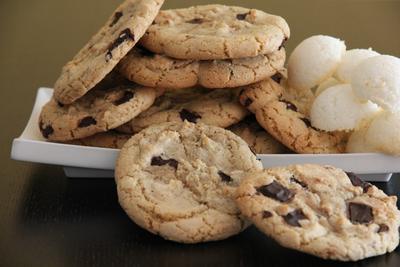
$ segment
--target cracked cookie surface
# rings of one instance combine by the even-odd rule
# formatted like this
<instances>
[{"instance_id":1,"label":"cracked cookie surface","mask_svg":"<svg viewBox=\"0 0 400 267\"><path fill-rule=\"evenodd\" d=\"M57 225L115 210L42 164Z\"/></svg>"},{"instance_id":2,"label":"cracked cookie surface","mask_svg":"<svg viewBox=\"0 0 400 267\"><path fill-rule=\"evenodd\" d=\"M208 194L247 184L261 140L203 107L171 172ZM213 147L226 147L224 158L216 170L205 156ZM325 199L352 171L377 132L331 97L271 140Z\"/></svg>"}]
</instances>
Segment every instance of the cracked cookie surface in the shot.
<instances>
[{"instance_id":1,"label":"cracked cookie surface","mask_svg":"<svg viewBox=\"0 0 400 267\"><path fill-rule=\"evenodd\" d=\"M285 60L285 51L283 48L268 55L259 55L255 57L221 60L191 60L175 59L164 55L156 54L141 48L135 48L119 63L119 71L127 78L136 83L151 87L159 87L175 89L192 87L198 84L207 88L231 88L246 85L260 81L273 75L283 67Z\"/></svg>"},{"instance_id":2,"label":"cracked cookie surface","mask_svg":"<svg viewBox=\"0 0 400 267\"><path fill-rule=\"evenodd\" d=\"M262 169L262 165L256 158L244 141L229 131L216 127L184 122L182 123L166 123L149 127L136 135L127 142L122 149L116 164L116 170L115 174L119 201L124 210L135 223L147 230L170 240L187 243L193 243L224 239L241 231L249 225L242 217L232 197L245 172Z\"/></svg>"},{"instance_id":3,"label":"cracked cookie surface","mask_svg":"<svg viewBox=\"0 0 400 267\"><path fill-rule=\"evenodd\" d=\"M388 196L376 187L363 181L352 173L346 173L334 167L307 164L273 168L249 174L243 181L236 192L236 201L243 214L247 217L263 232L277 241L280 245L318 256L322 258L346 261L353 261L390 252L396 248L399 242L400 213L396 205L397 198L393 196Z\"/></svg>"},{"instance_id":4,"label":"cracked cookie surface","mask_svg":"<svg viewBox=\"0 0 400 267\"><path fill-rule=\"evenodd\" d=\"M141 40L141 44L148 49L159 54L164 54L175 58L205 60L253 57L265 54L269 54L279 49L290 34L289 28L285 20L281 17L269 14L259 10L240 7L220 5L202 5L182 9L164 10L160 11L153 23L149 28Z\"/></svg>"},{"instance_id":5,"label":"cracked cookie surface","mask_svg":"<svg viewBox=\"0 0 400 267\"><path fill-rule=\"evenodd\" d=\"M258 154L274 154L283 153L287 152L287 148L280 143L260 126L253 115L247 117L243 120L238 123L231 126L228 129L243 139L248 144L252 151Z\"/></svg>"},{"instance_id":6,"label":"cracked cookie surface","mask_svg":"<svg viewBox=\"0 0 400 267\"><path fill-rule=\"evenodd\" d=\"M185 120L194 123L200 122L209 125L225 128L243 119L249 112L238 102L238 89L232 89L228 90L224 89L209 90L195 86L194 88L184 89L167 92L163 95L157 98L154 105L129 122L121 126L116 130L126 133L136 133L145 128L151 125L158 124L165 122L181 122Z\"/></svg>"},{"instance_id":7,"label":"cracked cookie surface","mask_svg":"<svg viewBox=\"0 0 400 267\"><path fill-rule=\"evenodd\" d=\"M285 96L287 93L282 86L271 79L267 79L258 83L244 87L239 97L241 104L248 108L255 116L260 125L279 141L290 149L298 153L341 153L345 151L345 147L348 135L342 132L326 132L313 128L309 119L302 111L308 111L310 107L304 104L298 107Z\"/></svg>"},{"instance_id":8,"label":"cracked cookie surface","mask_svg":"<svg viewBox=\"0 0 400 267\"><path fill-rule=\"evenodd\" d=\"M100 132L104 132L117 127L127 122L151 106L154 102L157 93L156 89L134 85L121 85L123 86L113 87L108 89L100 88L91 91L83 97L69 105L64 105L60 103L53 98L43 107L39 119L39 127L43 136L47 139L53 141L65 141L83 138L93 135Z\"/></svg>"},{"instance_id":9,"label":"cracked cookie surface","mask_svg":"<svg viewBox=\"0 0 400 267\"><path fill-rule=\"evenodd\" d=\"M120 5L106 23L89 41L78 53L74 58L63 67L61 74L54 86L54 96L57 101L64 104L70 104L81 97L103 79L132 48L141 38L156 16L164 0L127 0Z\"/></svg>"}]
</instances>

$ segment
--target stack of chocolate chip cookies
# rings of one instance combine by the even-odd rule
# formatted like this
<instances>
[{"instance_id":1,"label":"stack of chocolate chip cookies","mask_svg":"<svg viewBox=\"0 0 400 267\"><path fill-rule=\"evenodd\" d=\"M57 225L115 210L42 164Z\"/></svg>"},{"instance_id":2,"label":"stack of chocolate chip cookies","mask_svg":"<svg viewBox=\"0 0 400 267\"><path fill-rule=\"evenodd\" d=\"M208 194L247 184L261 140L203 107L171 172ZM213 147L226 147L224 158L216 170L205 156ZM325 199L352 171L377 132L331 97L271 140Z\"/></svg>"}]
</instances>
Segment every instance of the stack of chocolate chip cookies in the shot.
<instances>
[{"instance_id":1,"label":"stack of chocolate chip cookies","mask_svg":"<svg viewBox=\"0 0 400 267\"><path fill-rule=\"evenodd\" d=\"M289 38L289 27L283 18L259 10L220 5L197 6L181 9L159 11L163 0L144 1L136 0L127 0L116 10L103 27L75 57L65 65L54 87L54 98L43 108L40 118L40 128L44 137L48 140L76 144L120 148L129 137L152 125L168 122L184 122L203 123L224 128L230 127L237 134L245 139L256 153L280 153L287 150L256 123L255 117L249 117L249 112L239 101L240 87L250 85L269 78L283 71L286 56L284 46L285 41Z\"/></svg>"},{"instance_id":2,"label":"stack of chocolate chip cookies","mask_svg":"<svg viewBox=\"0 0 400 267\"><path fill-rule=\"evenodd\" d=\"M289 27L283 18L259 10L220 5L210 5L160 11L163 0L126 0L72 60L65 65L54 87L54 96L41 110L39 125L43 137L51 141L62 142L70 144L121 148L116 165L115 173L119 202L129 217L142 228L170 240L185 243L194 243L221 240L241 232L253 223L263 232L282 245L327 259L356 260L393 251L399 242L400 213L396 206L396 197L390 197L374 186L364 182L356 176L330 166L295 165L264 170L255 153L283 153L290 149L299 153L335 153L344 151L347 135L341 132L323 132L311 126L308 116L314 94L308 90L294 90L286 85L284 66L285 60L284 42L289 38Z\"/></svg>"}]
</instances>

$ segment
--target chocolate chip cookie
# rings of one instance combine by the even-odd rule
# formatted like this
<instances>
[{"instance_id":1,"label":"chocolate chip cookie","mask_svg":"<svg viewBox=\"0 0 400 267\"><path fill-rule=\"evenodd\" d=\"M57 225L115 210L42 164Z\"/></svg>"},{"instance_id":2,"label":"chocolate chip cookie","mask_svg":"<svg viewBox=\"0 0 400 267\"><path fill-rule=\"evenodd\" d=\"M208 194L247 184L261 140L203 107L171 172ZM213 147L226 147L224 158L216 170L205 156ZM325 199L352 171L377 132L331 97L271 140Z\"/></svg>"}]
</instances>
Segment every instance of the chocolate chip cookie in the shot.
<instances>
[{"instance_id":1,"label":"chocolate chip cookie","mask_svg":"<svg viewBox=\"0 0 400 267\"><path fill-rule=\"evenodd\" d=\"M388 196L376 187L363 181L353 173L346 173L339 169L330 166L308 165L294 165L286 167L279 167L249 174L237 190L236 200L241 211L263 232L274 239L283 246L311 254L321 258L345 261L353 261L393 251L399 243L399 237L400 213L396 205L397 198L393 196Z\"/></svg>"},{"instance_id":2,"label":"chocolate chip cookie","mask_svg":"<svg viewBox=\"0 0 400 267\"><path fill-rule=\"evenodd\" d=\"M70 104L81 97L103 79L132 48L139 40L143 35L154 19L164 1L162 0L127 0L120 5L106 23L90 40L79 52L74 58L63 67L62 72L54 86L54 96L57 101L63 104Z\"/></svg>"},{"instance_id":3,"label":"chocolate chip cookie","mask_svg":"<svg viewBox=\"0 0 400 267\"><path fill-rule=\"evenodd\" d=\"M136 224L153 233L174 241L186 243L194 243L225 239L238 233L248 226L248 222L243 219L235 203L233 196L244 174L249 171L262 169L262 165L253 154L245 142L231 132L218 127L208 126L200 123L194 124L186 121L182 123L166 123L149 127L140 132L128 141L122 149L116 164L116 176L117 190L120 204L127 214Z\"/></svg>"},{"instance_id":4,"label":"chocolate chip cookie","mask_svg":"<svg viewBox=\"0 0 400 267\"><path fill-rule=\"evenodd\" d=\"M119 149L132 137L132 135L120 133L112 130L110 130L110 131L98 133L94 135L85 138L68 141L65 143L76 145L96 147L110 148Z\"/></svg>"},{"instance_id":5,"label":"chocolate chip cookie","mask_svg":"<svg viewBox=\"0 0 400 267\"><path fill-rule=\"evenodd\" d=\"M100 132L104 132L117 127L127 122L148 108L153 104L156 97L156 90L151 88L134 85L127 86L123 85L108 89L101 88L92 90L82 98L69 105L65 105L52 98L42 109L39 120L39 127L42 134L46 139L53 141L65 141L83 138L93 135Z\"/></svg>"},{"instance_id":6,"label":"chocolate chip cookie","mask_svg":"<svg viewBox=\"0 0 400 267\"><path fill-rule=\"evenodd\" d=\"M284 48L281 49L268 55L259 55L255 57L247 58L220 60L202 60L204 61L177 59L163 55L155 54L143 48L135 48L119 63L119 71L130 80L143 85L151 87L159 87L175 89L192 87L198 84L207 88L231 88L246 85L260 81L274 75L278 70L282 69L285 61L285 52Z\"/></svg>"},{"instance_id":7,"label":"chocolate chip cookie","mask_svg":"<svg viewBox=\"0 0 400 267\"><path fill-rule=\"evenodd\" d=\"M257 154L272 154L283 153L287 152L287 148L280 143L260 126L253 115L247 117L243 120L238 123L231 126L228 129L243 139L249 146L252 151Z\"/></svg>"},{"instance_id":8,"label":"chocolate chip cookie","mask_svg":"<svg viewBox=\"0 0 400 267\"><path fill-rule=\"evenodd\" d=\"M242 58L268 54L272 53L278 50L289 37L290 33L289 28L285 20L281 17L269 14L259 10L239 7L220 5L203 5L180 9L166 10L160 11L153 23L141 40L141 44L151 51L160 54L164 54L174 58L204 60Z\"/></svg>"},{"instance_id":9,"label":"chocolate chip cookie","mask_svg":"<svg viewBox=\"0 0 400 267\"><path fill-rule=\"evenodd\" d=\"M126 133L136 133L145 128L151 125L158 124L165 122L181 122L186 120L193 123L201 122L206 124L225 128L243 119L249 113L238 101L238 89L233 89L229 90L223 89L209 90L199 87L194 88L185 89L168 92L163 95L156 100L153 106L126 124L118 128L118 131Z\"/></svg>"},{"instance_id":10,"label":"chocolate chip cookie","mask_svg":"<svg viewBox=\"0 0 400 267\"><path fill-rule=\"evenodd\" d=\"M240 102L252 112L256 115L256 118L260 125L279 141L290 149L298 153L340 153L345 151L345 147L348 135L342 132L325 132L312 127L309 118L302 113L295 104L285 98L284 88L272 79L268 79L245 87L240 95Z\"/></svg>"}]
</instances>

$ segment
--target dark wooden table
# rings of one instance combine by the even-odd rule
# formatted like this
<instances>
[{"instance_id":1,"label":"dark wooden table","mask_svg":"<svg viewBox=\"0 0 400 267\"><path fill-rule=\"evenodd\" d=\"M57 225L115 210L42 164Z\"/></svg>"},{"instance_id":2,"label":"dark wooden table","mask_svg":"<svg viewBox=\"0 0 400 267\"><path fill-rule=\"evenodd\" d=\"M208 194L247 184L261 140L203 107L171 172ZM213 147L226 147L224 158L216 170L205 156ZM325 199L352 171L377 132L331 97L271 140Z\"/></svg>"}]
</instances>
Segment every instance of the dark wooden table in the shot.
<instances>
[{"instance_id":1,"label":"dark wooden table","mask_svg":"<svg viewBox=\"0 0 400 267\"><path fill-rule=\"evenodd\" d=\"M400 248L390 254L369 259L355 263L342 263L322 260L308 255L282 248L252 227L241 234L224 241L197 245L182 245L166 241L141 229L129 220L117 203L115 184L112 179L69 179L65 177L60 167L10 161L9 156L12 139L20 134L30 113L38 86L52 86L60 71L62 65L87 41L89 37L103 22L117 4L119 0L37 0L33 1L19 0L0 0L0 7L0 117L1 121L0 146L0 266L237 266L400 266ZM291 27L292 36L287 46L289 53L297 43L308 36L321 33L336 36L346 40L348 47L372 47L380 52L400 56L400 1L378 0L374 1L350 0L309 0L207 1L193 0L189 1L167 0L165 8L212 2L232 4L258 8L286 17ZM400 175L396 175L389 183L378 184L386 193L400 195Z\"/></svg>"}]
</instances>

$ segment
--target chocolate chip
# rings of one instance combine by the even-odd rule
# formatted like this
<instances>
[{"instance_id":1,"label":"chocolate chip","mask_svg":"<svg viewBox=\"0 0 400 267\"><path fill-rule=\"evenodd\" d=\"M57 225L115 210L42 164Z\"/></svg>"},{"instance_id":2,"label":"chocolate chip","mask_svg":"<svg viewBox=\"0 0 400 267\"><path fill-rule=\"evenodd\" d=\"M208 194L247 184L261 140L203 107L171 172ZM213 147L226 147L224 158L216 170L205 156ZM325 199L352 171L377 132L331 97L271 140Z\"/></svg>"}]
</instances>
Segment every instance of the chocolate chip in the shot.
<instances>
[{"instance_id":1,"label":"chocolate chip","mask_svg":"<svg viewBox=\"0 0 400 267\"><path fill-rule=\"evenodd\" d=\"M221 171L218 171L218 175L220 176L222 181L225 182L231 182L232 180L232 178L228 175Z\"/></svg>"},{"instance_id":2,"label":"chocolate chip","mask_svg":"<svg viewBox=\"0 0 400 267\"><path fill-rule=\"evenodd\" d=\"M285 44L288 39L289 38L285 37L278 49L279 50L281 50L284 46L285 48Z\"/></svg>"},{"instance_id":3,"label":"chocolate chip","mask_svg":"<svg viewBox=\"0 0 400 267\"><path fill-rule=\"evenodd\" d=\"M244 100L244 106L246 107L250 106L253 102L253 100L249 98L246 98L245 102Z\"/></svg>"},{"instance_id":4,"label":"chocolate chip","mask_svg":"<svg viewBox=\"0 0 400 267\"><path fill-rule=\"evenodd\" d=\"M64 104L60 103L62 102L57 101L57 105L60 107L64 107Z\"/></svg>"},{"instance_id":5,"label":"chocolate chip","mask_svg":"<svg viewBox=\"0 0 400 267\"><path fill-rule=\"evenodd\" d=\"M281 73L277 72L279 73L274 74L271 78L273 80L278 83L280 83L282 79L283 78Z\"/></svg>"},{"instance_id":6,"label":"chocolate chip","mask_svg":"<svg viewBox=\"0 0 400 267\"><path fill-rule=\"evenodd\" d=\"M294 111L297 112L297 107L292 103L288 101L281 99L283 100L278 100L281 102L286 104L286 108Z\"/></svg>"},{"instance_id":7,"label":"chocolate chip","mask_svg":"<svg viewBox=\"0 0 400 267\"><path fill-rule=\"evenodd\" d=\"M118 37L108 48L106 55L106 62L107 62L112 59L112 51L124 42L128 40L130 40L134 41L134 33L133 35L128 27L127 29L126 29L122 31L121 32Z\"/></svg>"},{"instance_id":8,"label":"chocolate chip","mask_svg":"<svg viewBox=\"0 0 400 267\"><path fill-rule=\"evenodd\" d=\"M109 26L110 27L114 26L119 20L123 15L123 12L116 12L114 15L114 16L113 20Z\"/></svg>"},{"instance_id":9,"label":"chocolate chip","mask_svg":"<svg viewBox=\"0 0 400 267\"><path fill-rule=\"evenodd\" d=\"M304 188L307 188L307 184L303 183L305 182L300 181L293 176L290 178L290 181L296 183L300 185Z\"/></svg>"},{"instance_id":10,"label":"chocolate chip","mask_svg":"<svg viewBox=\"0 0 400 267\"><path fill-rule=\"evenodd\" d=\"M287 202L291 200L294 196L296 194L279 183L275 181L273 181L273 182L267 185L262 186L258 188L257 187L257 191L265 196L272 198L281 202Z\"/></svg>"},{"instance_id":11,"label":"chocolate chip","mask_svg":"<svg viewBox=\"0 0 400 267\"><path fill-rule=\"evenodd\" d=\"M193 123L196 123L198 119L201 119L201 117L198 113L190 111L186 109L182 109L179 113L182 121L186 120Z\"/></svg>"},{"instance_id":12,"label":"chocolate chip","mask_svg":"<svg viewBox=\"0 0 400 267\"><path fill-rule=\"evenodd\" d=\"M114 102L115 106L116 104L117 106L125 103L132 99L134 96L134 92L130 91L125 91L123 96L119 99Z\"/></svg>"},{"instance_id":13,"label":"chocolate chip","mask_svg":"<svg viewBox=\"0 0 400 267\"><path fill-rule=\"evenodd\" d=\"M274 215L272 213L266 210L264 210L262 214L262 216L264 219L272 217Z\"/></svg>"},{"instance_id":14,"label":"chocolate chip","mask_svg":"<svg viewBox=\"0 0 400 267\"><path fill-rule=\"evenodd\" d=\"M193 19L185 22L192 24L200 24L204 22L204 19L200 18L195 18Z\"/></svg>"},{"instance_id":15,"label":"chocolate chip","mask_svg":"<svg viewBox=\"0 0 400 267\"><path fill-rule=\"evenodd\" d=\"M94 125L98 122L91 116L87 116L80 120L79 125L78 123L78 127L83 128L83 127L87 127L91 125Z\"/></svg>"},{"instance_id":16,"label":"chocolate chip","mask_svg":"<svg viewBox=\"0 0 400 267\"><path fill-rule=\"evenodd\" d=\"M365 194L372 185L371 184L364 181L359 177L353 173L351 172L346 172L347 175L353 185L354 186L358 186L362 188Z\"/></svg>"},{"instance_id":17,"label":"chocolate chip","mask_svg":"<svg viewBox=\"0 0 400 267\"><path fill-rule=\"evenodd\" d=\"M43 137L47 139L54 131L54 130L51 125L49 125L45 127L44 126L42 121L39 122L39 127L41 132L43 136Z\"/></svg>"},{"instance_id":18,"label":"chocolate chip","mask_svg":"<svg viewBox=\"0 0 400 267\"><path fill-rule=\"evenodd\" d=\"M389 231L389 227L385 224L379 224L379 228L377 232L378 233L385 232Z\"/></svg>"},{"instance_id":19,"label":"chocolate chip","mask_svg":"<svg viewBox=\"0 0 400 267\"><path fill-rule=\"evenodd\" d=\"M241 14L237 14L236 17L238 20L245 20L246 16L250 13L243 13Z\"/></svg>"},{"instance_id":20,"label":"chocolate chip","mask_svg":"<svg viewBox=\"0 0 400 267\"><path fill-rule=\"evenodd\" d=\"M351 202L348 205L349 213L349 217L352 223L359 224L366 224L370 223L373 219L373 216L372 207L369 206L361 203L357 203Z\"/></svg>"},{"instance_id":21,"label":"chocolate chip","mask_svg":"<svg viewBox=\"0 0 400 267\"><path fill-rule=\"evenodd\" d=\"M301 227L301 224L298 222L301 220L308 219L308 217L304 214L302 210L298 209L295 210L283 216L285 222L292 226L299 227Z\"/></svg>"},{"instance_id":22,"label":"chocolate chip","mask_svg":"<svg viewBox=\"0 0 400 267\"><path fill-rule=\"evenodd\" d=\"M151 159L151 165L154 166L159 166L168 165L176 169L177 169L178 165L178 161L177 161L174 159L168 159L164 160L161 156L156 156Z\"/></svg>"},{"instance_id":23,"label":"chocolate chip","mask_svg":"<svg viewBox=\"0 0 400 267\"><path fill-rule=\"evenodd\" d=\"M311 123L309 119L305 118L300 118L300 120L302 120L307 127L315 130L318 131L318 129L317 129L311 125Z\"/></svg>"}]
</instances>

